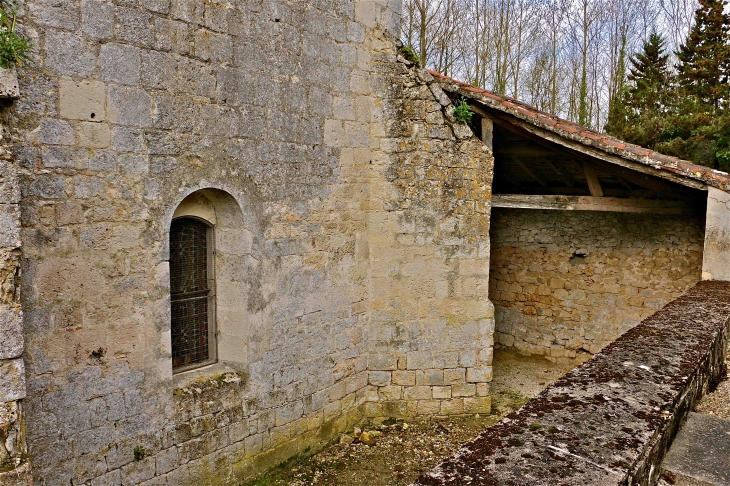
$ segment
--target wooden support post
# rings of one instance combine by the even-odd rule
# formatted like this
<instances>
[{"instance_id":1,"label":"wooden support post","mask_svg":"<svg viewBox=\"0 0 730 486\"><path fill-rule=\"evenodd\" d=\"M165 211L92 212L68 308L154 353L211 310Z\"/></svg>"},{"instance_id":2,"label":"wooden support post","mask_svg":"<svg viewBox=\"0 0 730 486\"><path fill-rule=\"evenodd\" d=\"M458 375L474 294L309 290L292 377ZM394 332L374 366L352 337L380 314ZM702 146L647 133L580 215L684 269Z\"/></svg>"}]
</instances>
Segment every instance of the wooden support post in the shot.
<instances>
[{"instance_id":1,"label":"wooden support post","mask_svg":"<svg viewBox=\"0 0 730 486\"><path fill-rule=\"evenodd\" d=\"M596 197L602 197L603 193L597 174L595 170L595 166L587 162L583 162L584 173L586 177L589 189L591 196Z\"/></svg>"},{"instance_id":2,"label":"wooden support post","mask_svg":"<svg viewBox=\"0 0 730 486\"><path fill-rule=\"evenodd\" d=\"M493 151L493 120L486 116L482 116L481 121L481 140L489 149Z\"/></svg>"}]
</instances>

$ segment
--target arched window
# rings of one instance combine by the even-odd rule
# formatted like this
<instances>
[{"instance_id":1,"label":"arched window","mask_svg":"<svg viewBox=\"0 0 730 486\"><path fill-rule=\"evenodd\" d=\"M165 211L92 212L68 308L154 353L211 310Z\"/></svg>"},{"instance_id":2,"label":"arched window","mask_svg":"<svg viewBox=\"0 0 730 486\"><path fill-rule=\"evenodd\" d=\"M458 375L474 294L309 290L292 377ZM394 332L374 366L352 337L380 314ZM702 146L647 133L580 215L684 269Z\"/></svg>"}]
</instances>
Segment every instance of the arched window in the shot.
<instances>
[{"instance_id":1,"label":"arched window","mask_svg":"<svg viewBox=\"0 0 730 486\"><path fill-rule=\"evenodd\" d=\"M213 188L203 188L188 194L174 209L169 225L170 333L165 333L169 340L163 344L171 357L170 371L184 380L184 372L215 363L242 369L248 364L249 331L259 312L251 303L260 301L259 260L251 255L261 240L250 230L260 231L255 218L245 216L236 199L225 191ZM198 374L200 369L191 373Z\"/></svg>"},{"instance_id":2,"label":"arched window","mask_svg":"<svg viewBox=\"0 0 730 486\"><path fill-rule=\"evenodd\" d=\"M213 227L197 217L180 217L172 221L170 232L170 282L172 359L173 373L213 363L216 359L215 326L214 269L212 251L214 247L213 238Z\"/></svg>"}]
</instances>

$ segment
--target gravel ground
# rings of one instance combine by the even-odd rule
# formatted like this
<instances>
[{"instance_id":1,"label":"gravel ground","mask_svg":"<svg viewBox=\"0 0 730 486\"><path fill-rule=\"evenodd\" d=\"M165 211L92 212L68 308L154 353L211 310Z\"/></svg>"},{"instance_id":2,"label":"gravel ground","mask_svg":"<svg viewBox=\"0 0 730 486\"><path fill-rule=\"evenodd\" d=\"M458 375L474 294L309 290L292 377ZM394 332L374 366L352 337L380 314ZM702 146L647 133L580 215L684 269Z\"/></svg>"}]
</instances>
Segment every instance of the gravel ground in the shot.
<instances>
[{"instance_id":1,"label":"gravel ground","mask_svg":"<svg viewBox=\"0 0 730 486\"><path fill-rule=\"evenodd\" d=\"M719 384L715 391L706 395L700 402L696 408L696 412L730 420L730 379L726 376L724 381ZM730 348L729 347L725 362L730 372Z\"/></svg>"},{"instance_id":2,"label":"gravel ground","mask_svg":"<svg viewBox=\"0 0 730 486\"><path fill-rule=\"evenodd\" d=\"M556 364L538 357L523 356L513 352L496 350L494 357L494 379L491 385L492 397L492 414L487 416L455 417L413 422L391 420L381 424L368 424L341 437L340 442L331 446L309 458L295 458L271 471L252 484L256 486L302 486L315 485L338 486L395 486L408 485L422 473L453 454L465 443L534 396L576 365ZM373 445L366 445L361 438ZM368 436L361 436L362 432L367 432Z\"/></svg>"}]
</instances>

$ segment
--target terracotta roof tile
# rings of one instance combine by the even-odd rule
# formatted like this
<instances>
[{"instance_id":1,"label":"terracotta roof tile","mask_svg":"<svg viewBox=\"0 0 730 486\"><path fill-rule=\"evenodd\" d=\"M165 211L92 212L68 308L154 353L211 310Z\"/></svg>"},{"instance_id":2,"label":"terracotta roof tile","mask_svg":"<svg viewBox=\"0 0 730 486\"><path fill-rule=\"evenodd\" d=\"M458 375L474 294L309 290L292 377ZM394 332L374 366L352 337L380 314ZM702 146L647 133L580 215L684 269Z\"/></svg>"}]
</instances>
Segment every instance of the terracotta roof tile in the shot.
<instances>
[{"instance_id":1,"label":"terracotta roof tile","mask_svg":"<svg viewBox=\"0 0 730 486\"><path fill-rule=\"evenodd\" d=\"M442 82L450 85L453 91L461 92L465 96L483 104L487 107L507 113L562 136L594 148L602 149L609 153L690 179L694 179L724 190L730 189L730 174L710 169L691 162L662 154L649 149L630 144L609 135L600 133L556 116L542 111L535 107L510 97L499 95L467 84L434 71L428 72Z\"/></svg>"},{"instance_id":2,"label":"terracotta roof tile","mask_svg":"<svg viewBox=\"0 0 730 486\"><path fill-rule=\"evenodd\" d=\"M570 125L565 124L564 122L561 122L556 125L556 127L566 131L567 132L572 134L576 134L580 132L582 127Z\"/></svg>"},{"instance_id":3,"label":"terracotta roof tile","mask_svg":"<svg viewBox=\"0 0 730 486\"><path fill-rule=\"evenodd\" d=\"M478 93L482 93L486 90L479 89L481 88L477 88L470 86L466 85L462 87L462 89L473 92Z\"/></svg>"},{"instance_id":4,"label":"terracotta roof tile","mask_svg":"<svg viewBox=\"0 0 730 486\"><path fill-rule=\"evenodd\" d=\"M626 144L616 139L610 138L604 138L603 141L605 144L618 149L621 150L625 150L627 146Z\"/></svg>"},{"instance_id":5,"label":"terracotta roof tile","mask_svg":"<svg viewBox=\"0 0 730 486\"><path fill-rule=\"evenodd\" d=\"M652 152L648 149L639 146L633 145L627 145L626 151L642 156L650 156Z\"/></svg>"},{"instance_id":6,"label":"terracotta roof tile","mask_svg":"<svg viewBox=\"0 0 730 486\"><path fill-rule=\"evenodd\" d=\"M519 112L525 115L526 116L532 117L536 117L537 113L534 112L519 106L515 109Z\"/></svg>"},{"instance_id":7,"label":"terracotta roof tile","mask_svg":"<svg viewBox=\"0 0 730 486\"><path fill-rule=\"evenodd\" d=\"M603 138L600 134L594 132L584 131L583 131L579 133L579 135L584 138L596 141L603 141L604 136Z\"/></svg>"},{"instance_id":8,"label":"terracotta roof tile","mask_svg":"<svg viewBox=\"0 0 730 486\"><path fill-rule=\"evenodd\" d=\"M546 116L543 114L537 114L537 119L541 122L552 126L556 126L558 123L558 121L554 120L552 117Z\"/></svg>"}]
</instances>

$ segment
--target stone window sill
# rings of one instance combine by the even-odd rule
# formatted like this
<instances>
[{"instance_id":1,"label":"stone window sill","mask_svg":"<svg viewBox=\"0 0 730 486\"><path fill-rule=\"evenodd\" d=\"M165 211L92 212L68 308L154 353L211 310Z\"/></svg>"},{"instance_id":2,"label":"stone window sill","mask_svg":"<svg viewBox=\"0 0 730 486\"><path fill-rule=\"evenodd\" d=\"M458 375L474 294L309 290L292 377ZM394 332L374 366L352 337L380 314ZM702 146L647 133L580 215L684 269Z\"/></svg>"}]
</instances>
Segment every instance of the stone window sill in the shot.
<instances>
[{"instance_id":1,"label":"stone window sill","mask_svg":"<svg viewBox=\"0 0 730 486\"><path fill-rule=\"evenodd\" d=\"M214 388L218 388L235 385L236 386L245 386L248 376L246 372L242 370L242 367L234 363L220 362L198 368L173 374L173 393L177 395L192 394L200 394L204 389Z\"/></svg>"}]
</instances>

